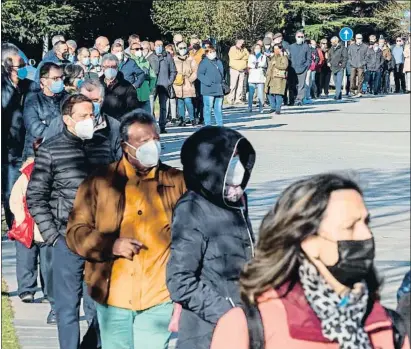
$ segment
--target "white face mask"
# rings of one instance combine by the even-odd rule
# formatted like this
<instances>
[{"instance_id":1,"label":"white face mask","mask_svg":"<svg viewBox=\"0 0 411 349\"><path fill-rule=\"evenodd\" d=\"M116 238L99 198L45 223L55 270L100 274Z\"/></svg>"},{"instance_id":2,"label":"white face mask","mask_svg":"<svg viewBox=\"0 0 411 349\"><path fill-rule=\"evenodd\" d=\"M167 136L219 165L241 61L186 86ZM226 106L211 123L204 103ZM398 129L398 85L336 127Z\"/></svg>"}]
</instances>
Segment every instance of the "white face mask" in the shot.
<instances>
[{"instance_id":1,"label":"white face mask","mask_svg":"<svg viewBox=\"0 0 411 349\"><path fill-rule=\"evenodd\" d=\"M115 56L119 59L117 60L122 61L124 57L124 54L122 52L118 52L116 54L115 52Z\"/></svg>"},{"instance_id":2,"label":"white face mask","mask_svg":"<svg viewBox=\"0 0 411 349\"><path fill-rule=\"evenodd\" d=\"M138 57L142 57L143 55L143 51L139 50L135 52L137 53L135 55Z\"/></svg>"},{"instance_id":3,"label":"white face mask","mask_svg":"<svg viewBox=\"0 0 411 349\"><path fill-rule=\"evenodd\" d=\"M242 184L245 172L245 170L238 156L237 156L233 158L232 159L228 167L226 177L226 184L230 186L239 186Z\"/></svg>"},{"instance_id":4,"label":"white face mask","mask_svg":"<svg viewBox=\"0 0 411 349\"><path fill-rule=\"evenodd\" d=\"M186 55L187 51L187 49L179 49L179 54L182 56Z\"/></svg>"},{"instance_id":5,"label":"white face mask","mask_svg":"<svg viewBox=\"0 0 411 349\"><path fill-rule=\"evenodd\" d=\"M157 166L160 158L161 152L161 143L157 140L152 140L137 148L134 147L125 141L127 145L135 150L135 157L128 153L131 157L139 161L141 165L147 168L151 168Z\"/></svg>"},{"instance_id":6,"label":"white face mask","mask_svg":"<svg viewBox=\"0 0 411 349\"><path fill-rule=\"evenodd\" d=\"M214 60L216 57L216 52L212 52L207 55L207 56L210 60Z\"/></svg>"},{"instance_id":7,"label":"white face mask","mask_svg":"<svg viewBox=\"0 0 411 349\"><path fill-rule=\"evenodd\" d=\"M244 194L244 190L239 186L226 186L225 188L224 195L225 199L230 202L234 202L233 203L237 202L242 198Z\"/></svg>"},{"instance_id":8,"label":"white face mask","mask_svg":"<svg viewBox=\"0 0 411 349\"><path fill-rule=\"evenodd\" d=\"M94 120L91 118L77 122L70 117L70 119L74 121L75 122L75 126L74 130L75 130L77 136L83 140L90 139L94 138L93 137L94 131Z\"/></svg>"}]
</instances>

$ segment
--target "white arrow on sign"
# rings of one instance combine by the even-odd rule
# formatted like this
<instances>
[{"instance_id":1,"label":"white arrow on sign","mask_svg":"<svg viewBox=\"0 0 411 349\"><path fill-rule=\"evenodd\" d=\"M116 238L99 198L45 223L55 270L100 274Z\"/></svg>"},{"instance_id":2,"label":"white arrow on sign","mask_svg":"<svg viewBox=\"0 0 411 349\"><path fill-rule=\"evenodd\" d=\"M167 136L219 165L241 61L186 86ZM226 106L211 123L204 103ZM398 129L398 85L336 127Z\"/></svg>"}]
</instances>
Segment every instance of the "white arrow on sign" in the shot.
<instances>
[{"instance_id":1,"label":"white arrow on sign","mask_svg":"<svg viewBox=\"0 0 411 349\"><path fill-rule=\"evenodd\" d=\"M345 39L347 40L349 33L350 32L346 29L343 34L345 35Z\"/></svg>"}]
</instances>

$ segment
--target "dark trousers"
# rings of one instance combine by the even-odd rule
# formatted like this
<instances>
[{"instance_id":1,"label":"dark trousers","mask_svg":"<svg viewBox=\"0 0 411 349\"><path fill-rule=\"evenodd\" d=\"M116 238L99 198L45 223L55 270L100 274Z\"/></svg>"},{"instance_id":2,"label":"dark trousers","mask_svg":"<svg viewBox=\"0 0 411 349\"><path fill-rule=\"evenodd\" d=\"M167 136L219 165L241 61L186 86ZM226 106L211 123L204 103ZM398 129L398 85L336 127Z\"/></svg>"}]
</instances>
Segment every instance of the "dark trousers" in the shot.
<instances>
[{"instance_id":1,"label":"dark trousers","mask_svg":"<svg viewBox=\"0 0 411 349\"><path fill-rule=\"evenodd\" d=\"M26 247L18 241L16 241L16 273L18 288L17 292L20 295L27 292L35 294L37 287L38 268L40 271L40 278L41 288L45 297L49 300L53 309L54 306L54 301L49 275L51 274L52 258L52 248L43 243L34 243L30 249Z\"/></svg>"},{"instance_id":2,"label":"dark trousers","mask_svg":"<svg viewBox=\"0 0 411 349\"><path fill-rule=\"evenodd\" d=\"M5 218L9 230L12 226L14 216L10 209L9 201L12 188L17 180L20 174L19 170L21 166L21 158L11 163L7 163L0 165L2 166L1 171L1 179L2 185L1 194L2 204L4 208L5 214Z\"/></svg>"},{"instance_id":3,"label":"dark trousers","mask_svg":"<svg viewBox=\"0 0 411 349\"><path fill-rule=\"evenodd\" d=\"M288 78L289 86L289 92L290 104L294 104L294 102L302 102L305 96L306 82L305 82L307 74L307 71L304 72L298 75L292 67L289 71L289 80Z\"/></svg>"},{"instance_id":4,"label":"dark trousers","mask_svg":"<svg viewBox=\"0 0 411 349\"><path fill-rule=\"evenodd\" d=\"M64 237L60 237L55 244L53 254L53 281L55 301L55 308L57 320L60 349L78 349L80 344L80 336L79 315L81 299L83 296L85 317L90 327L87 339L91 341L99 342L99 336L98 325L96 317L96 310L92 299L85 290L83 279L84 266L85 260L81 257L73 252L68 248ZM86 347L83 343L82 347Z\"/></svg>"},{"instance_id":5,"label":"dark trousers","mask_svg":"<svg viewBox=\"0 0 411 349\"><path fill-rule=\"evenodd\" d=\"M329 94L329 88L331 76L332 73L329 67L327 66L323 66L321 71L319 75L319 88L317 91L317 96L320 96L323 92L327 97Z\"/></svg>"},{"instance_id":6,"label":"dark trousers","mask_svg":"<svg viewBox=\"0 0 411 349\"><path fill-rule=\"evenodd\" d=\"M362 88L364 80L364 69L362 68L357 68L351 67L350 84L350 88L352 93L354 94L357 89L358 93L362 93ZM357 82L357 76L358 78L358 85Z\"/></svg>"},{"instance_id":7,"label":"dark trousers","mask_svg":"<svg viewBox=\"0 0 411 349\"><path fill-rule=\"evenodd\" d=\"M195 118L201 121L205 120L204 119L203 114L203 102L202 97L200 93L200 86L201 84L199 80L196 80L194 84L195 84L196 93L196 97L192 99L192 100L194 107L194 112Z\"/></svg>"},{"instance_id":8,"label":"dark trousers","mask_svg":"<svg viewBox=\"0 0 411 349\"><path fill-rule=\"evenodd\" d=\"M402 64L396 64L394 72L395 88L395 92L398 93L401 91L404 92L406 91L405 75L403 71L404 65Z\"/></svg>"},{"instance_id":9,"label":"dark trousers","mask_svg":"<svg viewBox=\"0 0 411 349\"><path fill-rule=\"evenodd\" d=\"M390 91L390 72L387 68L386 70L383 70L381 77L381 84L382 92L386 94L388 94Z\"/></svg>"},{"instance_id":10,"label":"dark trousers","mask_svg":"<svg viewBox=\"0 0 411 349\"><path fill-rule=\"evenodd\" d=\"M342 92L343 74L343 70L341 70L339 71L334 73L333 76L335 87L335 98L338 99L342 99Z\"/></svg>"},{"instance_id":11,"label":"dark trousers","mask_svg":"<svg viewBox=\"0 0 411 349\"><path fill-rule=\"evenodd\" d=\"M371 94L377 94L380 92L381 76L381 72L379 71L368 71L368 86Z\"/></svg>"},{"instance_id":12,"label":"dark trousers","mask_svg":"<svg viewBox=\"0 0 411 349\"><path fill-rule=\"evenodd\" d=\"M167 121L167 108L168 96L168 92L166 88L162 86L157 86L155 97L155 100L158 96L159 100L160 110L159 121L159 125L161 131L165 130Z\"/></svg>"}]
</instances>

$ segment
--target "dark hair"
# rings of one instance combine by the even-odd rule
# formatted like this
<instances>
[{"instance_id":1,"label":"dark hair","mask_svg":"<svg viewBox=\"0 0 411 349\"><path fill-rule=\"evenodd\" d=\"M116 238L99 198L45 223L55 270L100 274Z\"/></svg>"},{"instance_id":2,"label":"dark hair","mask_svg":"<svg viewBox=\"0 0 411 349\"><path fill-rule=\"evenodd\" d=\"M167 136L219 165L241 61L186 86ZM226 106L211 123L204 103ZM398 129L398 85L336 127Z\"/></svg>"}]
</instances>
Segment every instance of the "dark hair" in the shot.
<instances>
[{"instance_id":1,"label":"dark hair","mask_svg":"<svg viewBox=\"0 0 411 349\"><path fill-rule=\"evenodd\" d=\"M51 69L59 69L63 70L61 69L63 68L55 63L51 62L47 62L43 64L40 69L40 73L39 74L40 78L48 77L49 73Z\"/></svg>"},{"instance_id":2,"label":"dark hair","mask_svg":"<svg viewBox=\"0 0 411 349\"><path fill-rule=\"evenodd\" d=\"M128 39L129 46L130 44L131 46L131 42L136 39L140 40L140 36L136 34L131 34Z\"/></svg>"},{"instance_id":3,"label":"dark hair","mask_svg":"<svg viewBox=\"0 0 411 349\"><path fill-rule=\"evenodd\" d=\"M32 145L34 152L35 157L37 154L37 152L41 145L43 141L43 138L37 138L33 143Z\"/></svg>"},{"instance_id":4,"label":"dark hair","mask_svg":"<svg viewBox=\"0 0 411 349\"><path fill-rule=\"evenodd\" d=\"M240 277L241 296L245 302L255 303L258 296L271 287L276 289L289 280L292 286L299 281L298 272L302 250L301 242L311 235L316 234L325 212L331 195L335 190L352 189L362 195L362 191L356 183L350 179L334 174L320 174L297 182L291 185L282 193L274 206L265 217L260 227L258 241L255 252L255 258L245 265ZM368 279L370 294L376 293L379 285L375 273L371 273Z\"/></svg>"},{"instance_id":5,"label":"dark hair","mask_svg":"<svg viewBox=\"0 0 411 349\"><path fill-rule=\"evenodd\" d=\"M137 123L145 125L155 125L155 120L153 116L144 110L139 108L128 113L123 116L120 126L120 136L121 140L127 142L129 138L129 127L134 124Z\"/></svg>"},{"instance_id":6,"label":"dark hair","mask_svg":"<svg viewBox=\"0 0 411 349\"><path fill-rule=\"evenodd\" d=\"M85 102L89 102L92 106L92 100L85 96L81 94L73 94L75 95L71 95L67 98L64 101L61 108L61 115L71 115L74 105Z\"/></svg>"},{"instance_id":7,"label":"dark hair","mask_svg":"<svg viewBox=\"0 0 411 349\"><path fill-rule=\"evenodd\" d=\"M211 52L216 52L216 50L213 45L209 44L211 45L206 49L205 50L205 55L206 55Z\"/></svg>"},{"instance_id":8,"label":"dark hair","mask_svg":"<svg viewBox=\"0 0 411 349\"><path fill-rule=\"evenodd\" d=\"M78 65L74 64L67 64L64 68L64 76L65 74L64 81L64 85L67 86L73 86L75 79L79 77L84 71L82 67Z\"/></svg>"}]
</instances>

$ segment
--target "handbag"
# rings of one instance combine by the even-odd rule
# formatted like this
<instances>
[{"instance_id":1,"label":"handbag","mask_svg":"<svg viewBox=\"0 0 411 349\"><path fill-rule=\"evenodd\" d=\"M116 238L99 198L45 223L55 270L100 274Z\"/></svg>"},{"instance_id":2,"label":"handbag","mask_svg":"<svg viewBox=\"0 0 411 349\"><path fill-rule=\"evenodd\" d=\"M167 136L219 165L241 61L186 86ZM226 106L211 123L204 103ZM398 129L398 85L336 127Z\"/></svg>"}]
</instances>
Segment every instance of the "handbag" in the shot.
<instances>
[{"instance_id":1,"label":"handbag","mask_svg":"<svg viewBox=\"0 0 411 349\"><path fill-rule=\"evenodd\" d=\"M176 98L175 89L174 91L173 85L170 85L167 89L168 94L168 98L171 99L172 99Z\"/></svg>"},{"instance_id":2,"label":"handbag","mask_svg":"<svg viewBox=\"0 0 411 349\"><path fill-rule=\"evenodd\" d=\"M222 86L223 93L224 95L228 95L230 92L231 91L230 88L225 79L217 64L211 63L214 64L217 69L219 72L221 76L222 80L221 84Z\"/></svg>"},{"instance_id":3,"label":"handbag","mask_svg":"<svg viewBox=\"0 0 411 349\"><path fill-rule=\"evenodd\" d=\"M287 77L287 71L285 70L279 70L279 69L274 67L273 72L274 77L280 78L282 79L286 79Z\"/></svg>"},{"instance_id":4,"label":"handbag","mask_svg":"<svg viewBox=\"0 0 411 349\"><path fill-rule=\"evenodd\" d=\"M16 240L23 244L26 248L31 248L33 242L34 236L34 220L31 216L29 212L27 207L26 198L23 199L24 205L25 217L22 223L17 226L15 220L14 220L11 228L8 233L8 238L11 240Z\"/></svg>"},{"instance_id":5,"label":"handbag","mask_svg":"<svg viewBox=\"0 0 411 349\"><path fill-rule=\"evenodd\" d=\"M175 77L174 85L178 86L182 86L184 83L184 76L181 74L177 74L176 79Z\"/></svg>"}]
</instances>

